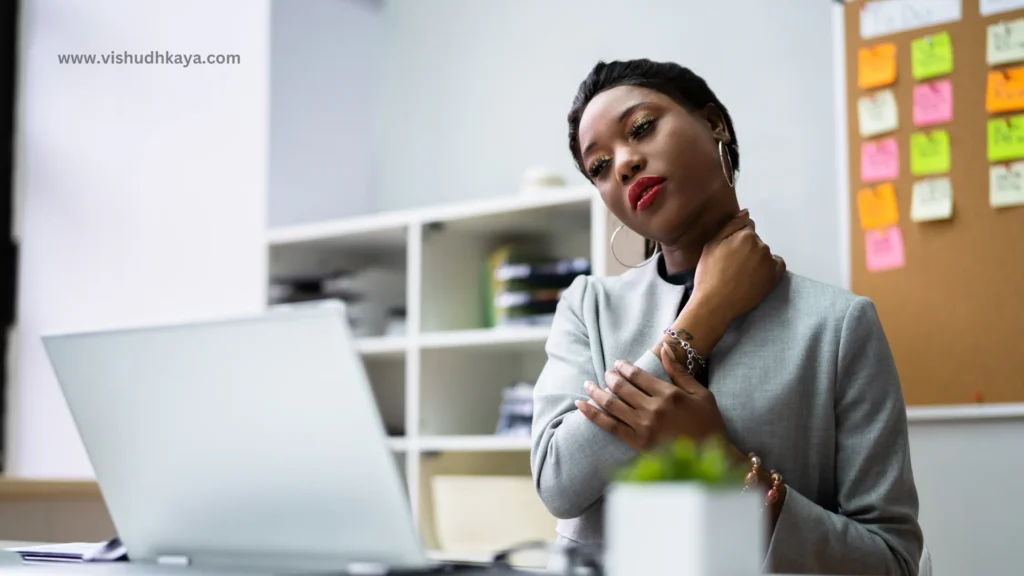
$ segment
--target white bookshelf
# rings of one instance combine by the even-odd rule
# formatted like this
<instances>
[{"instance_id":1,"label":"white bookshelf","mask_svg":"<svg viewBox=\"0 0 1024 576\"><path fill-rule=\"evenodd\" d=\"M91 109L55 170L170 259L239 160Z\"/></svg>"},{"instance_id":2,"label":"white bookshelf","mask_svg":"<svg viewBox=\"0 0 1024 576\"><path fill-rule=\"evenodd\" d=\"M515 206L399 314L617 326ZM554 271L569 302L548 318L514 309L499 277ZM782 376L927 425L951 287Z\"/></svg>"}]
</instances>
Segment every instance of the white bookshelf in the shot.
<instances>
[{"instance_id":1,"label":"white bookshelf","mask_svg":"<svg viewBox=\"0 0 1024 576\"><path fill-rule=\"evenodd\" d=\"M388 439L408 487L411 506L427 545L438 549L430 490L432 474L500 474L529 475L530 439L494 436L503 389L521 380L534 381L545 363L548 327L485 328L482 285L485 257L502 242L523 239L540 246L550 257L589 257L594 275L607 273L608 217L595 189L587 188L561 190L538 196L506 198L273 229L268 232L269 274L313 274L372 265L400 266L405 272L406 326L404 335L361 337L358 342L383 417L390 430L400 428L403 432ZM437 554L473 555L469 552L440 549ZM482 526L493 520L481 516Z\"/></svg>"}]
</instances>

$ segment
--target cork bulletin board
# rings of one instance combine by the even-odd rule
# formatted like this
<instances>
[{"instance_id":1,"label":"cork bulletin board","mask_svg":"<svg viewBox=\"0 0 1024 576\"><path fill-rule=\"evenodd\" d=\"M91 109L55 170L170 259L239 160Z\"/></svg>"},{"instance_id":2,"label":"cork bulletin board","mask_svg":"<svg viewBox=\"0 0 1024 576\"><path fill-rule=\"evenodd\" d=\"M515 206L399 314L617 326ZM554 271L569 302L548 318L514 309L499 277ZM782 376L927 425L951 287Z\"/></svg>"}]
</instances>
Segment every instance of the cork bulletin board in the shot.
<instances>
[{"instance_id":1,"label":"cork bulletin board","mask_svg":"<svg viewBox=\"0 0 1024 576\"><path fill-rule=\"evenodd\" d=\"M844 5L849 148L852 290L874 300L898 365L908 405L1024 402L1024 0L855 0Z\"/></svg>"}]
</instances>

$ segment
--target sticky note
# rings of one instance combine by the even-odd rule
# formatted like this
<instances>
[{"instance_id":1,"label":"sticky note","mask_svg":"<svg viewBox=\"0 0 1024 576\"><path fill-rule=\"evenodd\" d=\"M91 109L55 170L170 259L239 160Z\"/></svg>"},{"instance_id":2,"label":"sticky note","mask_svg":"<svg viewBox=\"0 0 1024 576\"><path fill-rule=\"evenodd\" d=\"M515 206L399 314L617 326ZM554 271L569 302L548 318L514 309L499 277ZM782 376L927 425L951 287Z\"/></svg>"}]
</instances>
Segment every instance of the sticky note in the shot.
<instances>
[{"instance_id":1,"label":"sticky note","mask_svg":"<svg viewBox=\"0 0 1024 576\"><path fill-rule=\"evenodd\" d=\"M987 154L989 162L1002 162L1024 158L1024 115L1014 115L1016 116L990 119L987 124Z\"/></svg>"},{"instance_id":2,"label":"sticky note","mask_svg":"<svg viewBox=\"0 0 1024 576\"><path fill-rule=\"evenodd\" d=\"M897 179L899 172L899 149L895 138L889 138L879 141L866 141L861 144L861 180L866 183L878 182Z\"/></svg>"},{"instance_id":3,"label":"sticky note","mask_svg":"<svg viewBox=\"0 0 1024 576\"><path fill-rule=\"evenodd\" d=\"M913 121L915 125L921 127L950 122L953 117L953 94L951 81L946 80L916 85L913 92Z\"/></svg>"},{"instance_id":4,"label":"sticky note","mask_svg":"<svg viewBox=\"0 0 1024 576\"><path fill-rule=\"evenodd\" d=\"M880 229L898 224L898 209L895 189L892 183L884 183L872 188L863 188L858 193L858 209L862 230Z\"/></svg>"},{"instance_id":5,"label":"sticky note","mask_svg":"<svg viewBox=\"0 0 1024 576\"><path fill-rule=\"evenodd\" d=\"M878 272L902 268L905 266L905 257L903 237L900 228L893 226L879 230L873 230L865 232L866 265L869 272Z\"/></svg>"},{"instance_id":6,"label":"sticky note","mask_svg":"<svg viewBox=\"0 0 1024 576\"><path fill-rule=\"evenodd\" d=\"M894 92L890 88L878 92L860 97L858 101L858 115L860 136L867 138L895 131L898 127L898 109Z\"/></svg>"},{"instance_id":7,"label":"sticky note","mask_svg":"<svg viewBox=\"0 0 1024 576\"><path fill-rule=\"evenodd\" d=\"M990 206L994 208L1003 208L1015 206L1024 206L1024 162L1016 162L1009 165L994 165L990 167L990 189L989 198Z\"/></svg>"},{"instance_id":8,"label":"sticky note","mask_svg":"<svg viewBox=\"0 0 1024 576\"><path fill-rule=\"evenodd\" d=\"M952 217L953 209L953 193L951 180L947 177L919 180L913 184L910 217L912 222L921 222L941 220L947 220Z\"/></svg>"},{"instance_id":9,"label":"sticky note","mask_svg":"<svg viewBox=\"0 0 1024 576\"><path fill-rule=\"evenodd\" d=\"M942 32L913 40L911 47L912 76L918 80L922 80L949 74L953 71L953 49L951 37L948 32Z\"/></svg>"},{"instance_id":10,"label":"sticky note","mask_svg":"<svg viewBox=\"0 0 1024 576\"><path fill-rule=\"evenodd\" d=\"M951 153L950 138L947 130L935 130L931 132L914 132L910 137L911 173L916 176L921 176L948 173L951 167Z\"/></svg>"},{"instance_id":11,"label":"sticky note","mask_svg":"<svg viewBox=\"0 0 1024 576\"><path fill-rule=\"evenodd\" d=\"M893 42L860 48L858 52L858 86L863 89L870 89L889 85L895 82L897 75L896 47Z\"/></svg>"},{"instance_id":12,"label":"sticky note","mask_svg":"<svg viewBox=\"0 0 1024 576\"><path fill-rule=\"evenodd\" d=\"M992 24L987 27L986 61L991 66L1013 63L1024 60L1024 18L1011 21Z\"/></svg>"},{"instance_id":13,"label":"sticky note","mask_svg":"<svg viewBox=\"0 0 1024 576\"><path fill-rule=\"evenodd\" d=\"M1024 110L1024 66L1012 69L997 71L990 71L988 75L986 95L986 110L991 113L997 113Z\"/></svg>"}]
</instances>

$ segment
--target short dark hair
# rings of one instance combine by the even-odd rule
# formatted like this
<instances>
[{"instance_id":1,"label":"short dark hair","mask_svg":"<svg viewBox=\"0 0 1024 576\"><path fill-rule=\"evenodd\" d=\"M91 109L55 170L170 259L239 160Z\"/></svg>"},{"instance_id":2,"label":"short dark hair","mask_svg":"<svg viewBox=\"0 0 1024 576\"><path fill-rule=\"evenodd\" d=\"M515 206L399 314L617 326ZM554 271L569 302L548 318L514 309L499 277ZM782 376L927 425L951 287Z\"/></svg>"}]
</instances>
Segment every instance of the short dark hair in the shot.
<instances>
[{"instance_id":1,"label":"short dark hair","mask_svg":"<svg viewBox=\"0 0 1024 576\"><path fill-rule=\"evenodd\" d=\"M690 69L671 62L655 62L648 59L637 59L627 61L599 62L582 82L574 99L568 116L570 149L577 167L589 179L583 163L579 140L579 126L582 114L589 102L598 94L608 89L624 85L643 87L663 93L685 108L692 110L701 110L709 104L715 105L722 113L730 139L727 148L734 171L738 172L740 165L738 142L730 114L704 80Z\"/></svg>"}]
</instances>

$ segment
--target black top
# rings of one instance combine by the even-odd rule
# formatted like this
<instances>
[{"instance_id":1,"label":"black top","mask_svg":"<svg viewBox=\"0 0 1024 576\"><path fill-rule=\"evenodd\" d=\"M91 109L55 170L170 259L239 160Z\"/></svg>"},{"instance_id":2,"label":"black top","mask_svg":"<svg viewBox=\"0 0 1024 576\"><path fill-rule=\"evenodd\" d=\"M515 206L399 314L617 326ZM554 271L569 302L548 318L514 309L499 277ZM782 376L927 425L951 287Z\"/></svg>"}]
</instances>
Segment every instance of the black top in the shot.
<instances>
[{"instance_id":1,"label":"black top","mask_svg":"<svg viewBox=\"0 0 1024 576\"><path fill-rule=\"evenodd\" d=\"M657 261L659 276L668 283L682 287L684 289L679 307L677 310L677 315L685 307L694 288L695 269L688 270L673 274L668 274L663 257L659 257ZM706 367L700 374L696 380L707 388L707 377L708 371ZM705 361L708 362L707 356L705 355Z\"/></svg>"}]
</instances>

